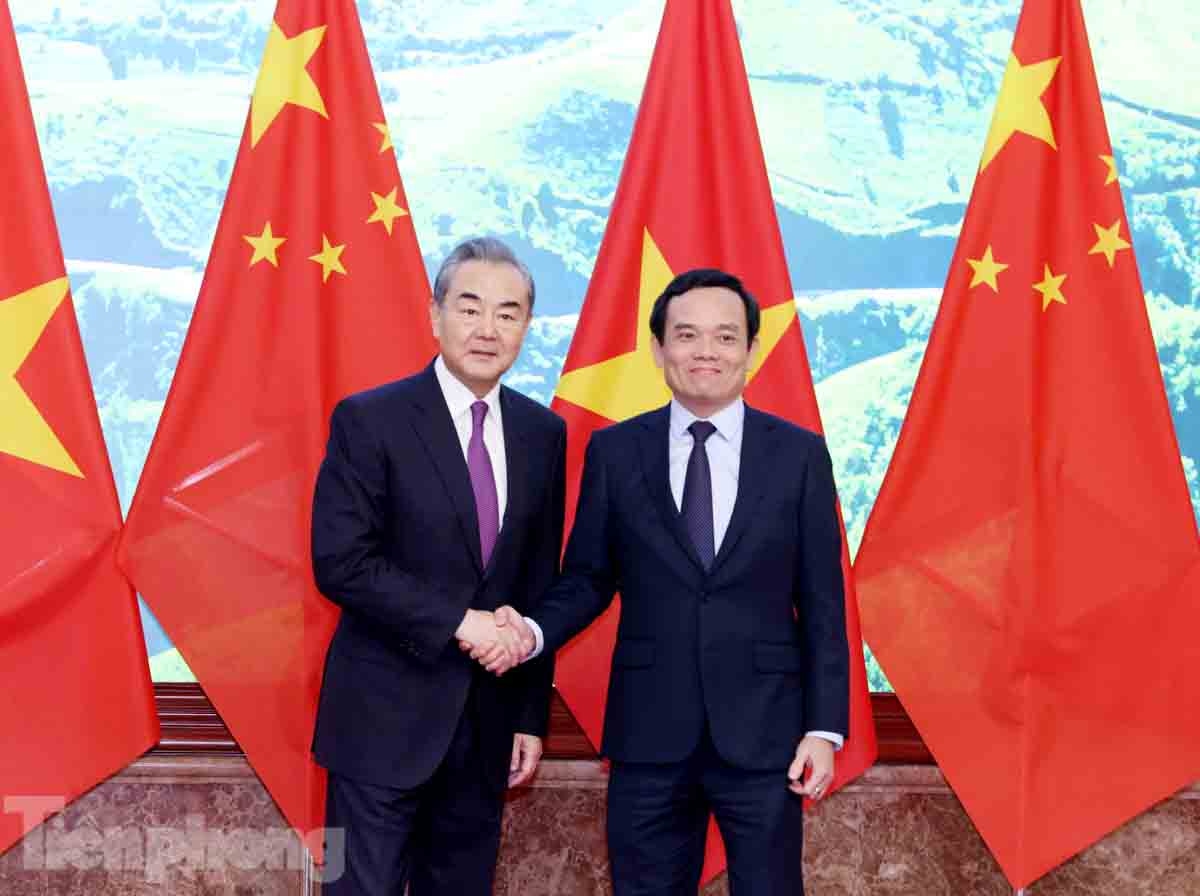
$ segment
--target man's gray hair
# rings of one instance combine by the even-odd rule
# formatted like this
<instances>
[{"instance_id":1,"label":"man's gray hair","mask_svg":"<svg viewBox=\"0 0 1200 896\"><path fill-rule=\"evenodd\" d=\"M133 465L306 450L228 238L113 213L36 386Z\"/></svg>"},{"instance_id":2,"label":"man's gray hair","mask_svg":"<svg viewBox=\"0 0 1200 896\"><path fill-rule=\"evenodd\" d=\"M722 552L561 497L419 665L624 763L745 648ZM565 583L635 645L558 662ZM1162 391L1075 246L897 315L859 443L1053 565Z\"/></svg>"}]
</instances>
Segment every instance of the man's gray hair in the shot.
<instances>
[{"instance_id":1,"label":"man's gray hair","mask_svg":"<svg viewBox=\"0 0 1200 896\"><path fill-rule=\"evenodd\" d=\"M531 272L517 257L510 247L502 241L494 237L478 237L464 241L454 248L442 263L435 277L433 288L433 299L439 306L443 305L453 277L459 266L468 261L481 261L496 264L508 264L515 268L523 277L527 286L529 310L532 314L535 296L535 285Z\"/></svg>"}]
</instances>

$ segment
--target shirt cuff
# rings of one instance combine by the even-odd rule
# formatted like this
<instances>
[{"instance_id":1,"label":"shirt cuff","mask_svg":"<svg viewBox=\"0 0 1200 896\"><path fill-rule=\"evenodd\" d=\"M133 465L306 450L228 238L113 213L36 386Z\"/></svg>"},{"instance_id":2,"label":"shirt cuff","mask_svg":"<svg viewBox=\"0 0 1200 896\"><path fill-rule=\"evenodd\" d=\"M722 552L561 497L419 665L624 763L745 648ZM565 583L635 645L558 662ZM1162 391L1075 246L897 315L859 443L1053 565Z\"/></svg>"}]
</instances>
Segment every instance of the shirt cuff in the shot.
<instances>
[{"instance_id":1,"label":"shirt cuff","mask_svg":"<svg viewBox=\"0 0 1200 896\"><path fill-rule=\"evenodd\" d=\"M806 736L814 736L828 741L833 744L835 751L841 750L844 745L844 737L837 733L818 730L814 730L806 732ZM538 640L539 648L541 643L540 638L540 632L535 630Z\"/></svg>"},{"instance_id":2,"label":"shirt cuff","mask_svg":"<svg viewBox=\"0 0 1200 896\"><path fill-rule=\"evenodd\" d=\"M544 646L544 635L538 623L529 617L525 616L524 620L533 633L535 641L535 646L532 652L529 653L522 662L526 662L535 658L543 652Z\"/></svg>"}]
</instances>

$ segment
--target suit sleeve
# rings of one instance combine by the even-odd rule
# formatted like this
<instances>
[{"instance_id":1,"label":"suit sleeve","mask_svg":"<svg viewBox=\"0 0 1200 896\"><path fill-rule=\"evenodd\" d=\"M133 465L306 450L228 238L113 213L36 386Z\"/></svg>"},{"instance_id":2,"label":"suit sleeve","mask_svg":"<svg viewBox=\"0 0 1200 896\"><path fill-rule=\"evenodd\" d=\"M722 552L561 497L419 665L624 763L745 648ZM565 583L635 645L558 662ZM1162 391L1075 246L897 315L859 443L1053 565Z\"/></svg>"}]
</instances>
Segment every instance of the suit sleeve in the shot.
<instances>
[{"instance_id":1,"label":"suit sleeve","mask_svg":"<svg viewBox=\"0 0 1200 896\"><path fill-rule=\"evenodd\" d=\"M805 725L807 730L819 730L847 735L849 723L849 655L845 621L845 595L842 562L842 540L831 459L824 439L820 439L810 451L807 459L800 511L801 549L794 599L807 661L805 680Z\"/></svg>"},{"instance_id":2,"label":"suit sleeve","mask_svg":"<svg viewBox=\"0 0 1200 896\"><path fill-rule=\"evenodd\" d=\"M342 609L368 619L388 631L411 656L431 664L451 640L473 598L474 588L450 587L419 578L402 569L386 555L383 538L386 515L388 461L382 447L351 402L343 400L333 412L327 452L318 473L312 511L312 552L314 576L319 590Z\"/></svg>"},{"instance_id":3,"label":"suit sleeve","mask_svg":"<svg viewBox=\"0 0 1200 896\"><path fill-rule=\"evenodd\" d=\"M558 574L562 549L565 503L566 432L565 424L560 421L554 447L550 482L543 508L533 524L538 534L531 556L527 581L530 599L525 613L535 618L543 595L553 584ZM554 651L544 649L539 656L519 667L510 674L516 677L521 692L515 731L544 737L548 727L549 705L553 687Z\"/></svg>"},{"instance_id":4,"label":"suit sleeve","mask_svg":"<svg viewBox=\"0 0 1200 896\"><path fill-rule=\"evenodd\" d=\"M610 520L611 507L606 464L594 435L587 447L575 518L564 559L562 575L544 596L532 618L542 627L545 649L549 653L557 650L599 616L611 603L618 587L618 568L614 559Z\"/></svg>"}]
</instances>

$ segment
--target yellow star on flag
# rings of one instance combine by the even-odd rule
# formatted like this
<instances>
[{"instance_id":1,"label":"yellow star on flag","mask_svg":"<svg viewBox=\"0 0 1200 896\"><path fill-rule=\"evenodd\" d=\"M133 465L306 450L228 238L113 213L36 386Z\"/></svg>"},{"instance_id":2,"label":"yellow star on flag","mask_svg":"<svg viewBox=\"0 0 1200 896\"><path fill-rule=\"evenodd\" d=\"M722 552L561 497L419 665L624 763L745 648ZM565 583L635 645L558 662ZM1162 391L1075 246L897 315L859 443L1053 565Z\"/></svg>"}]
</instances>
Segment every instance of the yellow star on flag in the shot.
<instances>
[{"instance_id":1,"label":"yellow star on flag","mask_svg":"<svg viewBox=\"0 0 1200 896\"><path fill-rule=\"evenodd\" d=\"M267 221L260 236L247 235L242 237L253 249L250 268L260 261L265 260L278 269L277 248L286 241L286 237L278 237L273 234L271 222Z\"/></svg>"},{"instance_id":2,"label":"yellow star on flag","mask_svg":"<svg viewBox=\"0 0 1200 896\"><path fill-rule=\"evenodd\" d=\"M379 153L383 153L390 149L394 146L390 132L389 126L384 122L373 123L373 127L382 134L382 141L379 149Z\"/></svg>"},{"instance_id":3,"label":"yellow star on flag","mask_svg":"<svg viewBox=\"0 0 1200 896\"><path fill-rule=\"evenodd\" d=\"M562 374L555 391L558 397L615 422L661 407L670 400L671 395L660 370L654 361L651 349L652 336L648 323L654 302L675 275L648 230L644 234L638 302L635 350ZM748 379L752 379L795 318L795 307L792 299L762 309L759 336L759 352L749 371Z\"/></svg>"},{"instance_id":4,"label":"yellow star on flag","mask_svg":"<svg viewBox=\"0 0 1200 896\"><path fill-rule=\"evenodd\" d=\"M1048 264L1045 264L1043 280L1032 287L1042 294L1042 310L1046 311L1051 304L1056 302L1066 304L1066 300L1061 291L1061 286L1068 275L1053 275Z\"/></svg>"},{"instance_id":5,"label":"yellow star on flag","mask_svg":"<svg viewBox=\"0 0 1200 896\"><path fill-rule=\"evenodd\" d=\"M383 223L389 237L392 233L395 218L408 215L407 211L396 203L398 188L393 188L387 196L382 196L371 191L371 196L376 208L368 219L366 223Z\"/></svg>"},{"instance_id":6,"label":"yellow star on flag","mask_svg":"<svg viewBox=\"0 0 1200 896\"><path fill-rule=\"evenodd\" d=\"M1028 65L1022 65L1015 55L1010 54L993 118L986 141L980 167L980 171L985 170L1014 133L1020 132L1041 140L1057 150L1051 119L1040 98L1055 76L1061 57L1056 57Z\"/></svg>"},{"instance_id":7,"label":"yellow star on flag","mask_svg":"<svg viewBox=\"0 0 1200 896\"><path fill-rule=\"evenodd\" d=\"M290 104L311 110L328 119L322 96L306 67L324 39L326 27L321 26L307 30L289 39L277 24L273 23L268 37L262 65L251 103L251 146L255 147L286 105Z\"/></svg>"},{"instance_id":8,"label":"yellow star on flag","mask_svg":"<svg viewBox=\"0 0 1200 896\"><path fill-rule=\"evenodd\" d=\"M981 284L988 284L995 293L999 293L997 275L1009 267L1010 265L998 262L994 259L992 247L989 243L981 259L967 259L967 263L971 266L973 273L969 289Z\"/></svg>"},{"instance_id":9,"label":"yellow star on flag","mask_svg":"<svg viewBox=\"0 0 1200 896\"><path fill-rule=\"evenodd\" d=\"M1098 156L1105 164L1107 168L1106 178L1103 185L1109 185L1118 181L1118 173L1114 155L1102 155Z\"/></svg>"},{"instance_id":10,"label":"yellow star on flag","mask_svg":"<svg viewBox=\"0 0 1200 896\"><path fill-rule=\"evenodd\" d=\"M1120 228L1121 223L1120 218L1108 228L1101 227L1098 223L1093 225L1098 240L1089 250L1089 254L1104 254L1110 267L1114 266L1117 252L1130 249L1130 244L1120 236Z\"/></svg>"},{"instance_id":11,"label":"yellow star on flag","mask_svg":"<svg viewBox=\"0 0 1200 896\"><path fill-rule=\"evenodd\" d=\"M322 234L322 250L307 259L322 265L322 273L323 283L328 281L331 273L336 272L346 276L347 272L340 260L345 244L333 246L325 234Z\"/></svg>"},{"instance_id":12,"label":"yellow star on flag","mask_svg":"<svg viewBox=\"0 0 1200 896\"><path fill-rule=\"evenodd\" d=\"M66 277L61 277L0 301L0 422L0 452L83 479L82 472L17 379L18 372L37 344L49 322L67 295L69 284Z\"/></svg>"}]
</instances>

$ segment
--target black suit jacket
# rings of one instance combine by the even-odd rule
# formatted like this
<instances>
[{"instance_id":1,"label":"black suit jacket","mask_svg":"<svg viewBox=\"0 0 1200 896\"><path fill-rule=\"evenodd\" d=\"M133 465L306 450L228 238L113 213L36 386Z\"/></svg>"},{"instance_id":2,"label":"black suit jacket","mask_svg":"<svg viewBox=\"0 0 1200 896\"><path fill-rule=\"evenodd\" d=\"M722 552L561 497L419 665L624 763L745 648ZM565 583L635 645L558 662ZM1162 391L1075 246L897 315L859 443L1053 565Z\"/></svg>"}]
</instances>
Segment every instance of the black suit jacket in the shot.
<instances>
[{"instance_id":1,"label":"black suit jacket","mask_svg":"<svg viewBox=\"0 0 1200 896\"><path fill-rule=\"evenodd\" d=\"M722 759L746 769L786 768L805 731L848 732L849 686L840 532L830 458L822 437L777 418L746 407L737 495L732 518L710 572L703 570L674 503L669 482L668 406L596 432L588 445L577 512L560 578L532 615L542 628L548 650L560 647L600 614L620 591L621 611L605 714L603 752L615 761L676 762L692 754L706 723Z\"/></svg>"},{"instance_id":2,"label":"black suit jacket","mask_svg":"<svg viewBox=\"0 0 1200 896\"><path fill-rule=\"evenodd\" d=\"M316 482L312 523L312 555L317 586L342 612L326 657L313 746L319 764L346 777L398 787L414 787L428 778L444 756L474 681L481 733L496 767L487 770L499 779L506 776L514 730L544 736L553 674L552 657L541 657L496 680L460 651L453 635L468 608L492 610L507 602L528 614L557 574L561 547L565 473L565 424L555 413L503 386L500 393L507 468L507 505L499 537L487 568L482 566L475 505L465 458L432 365L418 375L348 397L333 412L327 452Z\"/></svg>"}]
</instances>

